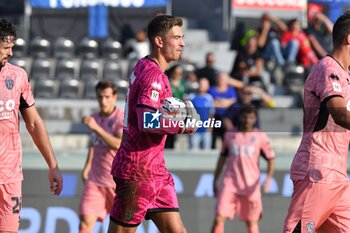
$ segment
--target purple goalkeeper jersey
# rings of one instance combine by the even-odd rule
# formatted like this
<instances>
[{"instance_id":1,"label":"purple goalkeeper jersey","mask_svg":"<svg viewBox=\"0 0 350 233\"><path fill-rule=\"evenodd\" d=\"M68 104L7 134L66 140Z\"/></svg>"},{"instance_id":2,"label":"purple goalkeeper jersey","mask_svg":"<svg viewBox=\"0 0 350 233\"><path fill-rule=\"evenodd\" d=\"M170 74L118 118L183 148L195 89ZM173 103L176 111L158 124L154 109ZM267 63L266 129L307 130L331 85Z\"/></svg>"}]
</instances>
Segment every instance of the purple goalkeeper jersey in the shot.
<instances>
[{"instance_id":1,"label":"purple goalkeeper jersey","mask_svg":"<svg viewBox=\"0 0 350 233\"><path fill-rule=\"evenodd\" d=\"M162 134L147 133L140 129L138 125L139 120L145 119L138 119L137 108L148 108L150 113L156 112L161 105L161 100L173 96L168 78L155 62L146 57L137 63L130 77L129 84L129 88L126 100L124 114L123 136L121 145L113 161L112 170L112 175L120 178L134 180L149 180L162 179L168 172L165 166L164 155L164 148L166 135Z\"/></svg>"}]
</instances>

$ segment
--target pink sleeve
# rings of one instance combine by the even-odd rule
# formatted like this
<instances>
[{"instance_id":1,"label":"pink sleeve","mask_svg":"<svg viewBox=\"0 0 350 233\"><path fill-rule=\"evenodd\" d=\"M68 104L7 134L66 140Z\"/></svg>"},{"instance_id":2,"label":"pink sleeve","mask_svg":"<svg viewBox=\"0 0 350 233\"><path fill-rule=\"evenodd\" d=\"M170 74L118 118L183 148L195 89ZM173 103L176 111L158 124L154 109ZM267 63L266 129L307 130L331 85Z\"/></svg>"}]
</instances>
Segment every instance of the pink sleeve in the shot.
<instances>
[{"instance_id":1,"label":"pink sleeve","mask_svg":"<svg viewBox=\"0 0 350 233\"><path fill-rule=\"evenodd\" d=\"M34 105L35 102L34 97L31 88L31 86L27 75L24 70L22 73L22 87L21 91L20 108L26 108L31 106Z\"/></svg>"},{"instance_id":2,"label":"pink sleeve","mask_svg":"<svg viewBox=\"0 0 350 233\"><path fill-rule=\"evenodd\" d=\"M315 91L317 96L320 97L321 102L325 100L327 98L331 96L343 96L343 88L335 70L330 67L326 68L324 66L322 70L321 68L317 74L317 81L315 85Z\"/></svg>"},{"instance_id":3,"label":"pink sleeve","mask_svg":"<svg viewBox=\"0 0 350 233\"><path fill-rule=\"evenodd\" d=\"M275 158L275 154L272 148L267 135L265 133L261 133L261 149L262 155L266 160L270 160Z\"/></svg>"},{"instance_id":4,"label":"pink sleeve","mask_svg":"<svg viewBox=\"0 0 350 233\"><path fill-rule=\"evenodd\" d=\"M171 96L171 92L170 91L169 96L166 91L169 85L165 82L169 79L164 75L166 74L161 73L157 70L155 70L148 75L147 78L143 79L143 83L140 84L139 96L137 105L145 105L154 108L158 109L161 105L161 100L170 96Z\"/></svg>"}]
</instances>

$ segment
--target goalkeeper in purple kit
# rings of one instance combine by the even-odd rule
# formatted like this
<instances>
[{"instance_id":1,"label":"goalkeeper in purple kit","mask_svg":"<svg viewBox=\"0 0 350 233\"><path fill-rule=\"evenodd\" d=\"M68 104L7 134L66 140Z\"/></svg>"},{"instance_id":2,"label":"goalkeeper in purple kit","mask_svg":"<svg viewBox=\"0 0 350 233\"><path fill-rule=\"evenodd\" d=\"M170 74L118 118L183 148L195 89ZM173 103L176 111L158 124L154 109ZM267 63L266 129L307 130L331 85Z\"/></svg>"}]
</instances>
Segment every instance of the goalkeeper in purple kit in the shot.
<instances>
[{"instance_id":1,"label":"goalkeeper in purple kit","mask_svg":"<svg viewBox=\"0 0 350 233\"><path fill-rule=\"evenodd\" d=\"M182 27L182 19L167 15L160 15L152 19L147 28L147 33L152 47L151 54L139 60L132 73L129 82L129 88L126 100L124 115L124 125L122 143L114 159L112 167L112 174L116 183L116 195L110 215L111 219L108 232L113 233L125 232L136 233L137 226L145 219L151 219L161 232L185 233L186 231L179 213L179 207L173 179L165 167L164 154L164 149L166 134L191 133L195 131L194 127L189 128L183 127L183 124L168 124L172 127L162 127L160 108L163 100L172 96L171 88L167 77L164 73L170 62L179 60L184 46ZM191 117L197 118L198 114L195 111L191 102L186 102L187 118L191 121ZM150 120L147 125L145 119ZM172 121L170 119L163 120Z\"/></svg>"}]
</instances>

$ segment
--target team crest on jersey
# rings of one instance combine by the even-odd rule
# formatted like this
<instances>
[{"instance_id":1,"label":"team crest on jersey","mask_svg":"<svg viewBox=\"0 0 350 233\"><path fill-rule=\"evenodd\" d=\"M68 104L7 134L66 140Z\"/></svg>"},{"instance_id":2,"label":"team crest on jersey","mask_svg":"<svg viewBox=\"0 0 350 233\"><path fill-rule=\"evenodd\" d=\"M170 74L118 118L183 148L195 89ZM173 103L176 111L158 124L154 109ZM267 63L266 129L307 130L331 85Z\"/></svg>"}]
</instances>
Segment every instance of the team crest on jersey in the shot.
<instances>
[{"instance_id":1,"label":"team crest on jersey","mask_svg":"<svg viewBox=\"0 0 350 233\"><path fill-rule=\"evenodd\" d=\"M14 85L14 80L11 78L6 78L5 80L5 84L8 90L9 88L9 90L13 89Z\"/></svg>"},{"instance_id":2,"label":"team crest on jersey","mask_svg":"<svg viewBox=\"0 0 350 233\"><path fill-rule=\"evenodd\" d=\"M309 233L314 233L315 231L314 232L315 222L312 221L310 222L306 225L306 232Z\"/></svg>"},{"instance_id":3,"label":"team crest on jersey","mask_svg":"<svg viewBox=\"0 0 350 233\"><path fill-rule=\"evenodd\" d=\"M250 140L253 144L256 140L256 137L254 136L253 135L250 139Z\"/></svg>"},{"instance_id":4,"label":"team crest on jersey","mask_svg":"<svg viewBox=\"0 0 350 233\"><path fill-rule=\"evenodd\" d=\"M114 120L112 119L108 121L108 127L112 128L111 127L113 126Z\"/></svg>"}]
</instances>

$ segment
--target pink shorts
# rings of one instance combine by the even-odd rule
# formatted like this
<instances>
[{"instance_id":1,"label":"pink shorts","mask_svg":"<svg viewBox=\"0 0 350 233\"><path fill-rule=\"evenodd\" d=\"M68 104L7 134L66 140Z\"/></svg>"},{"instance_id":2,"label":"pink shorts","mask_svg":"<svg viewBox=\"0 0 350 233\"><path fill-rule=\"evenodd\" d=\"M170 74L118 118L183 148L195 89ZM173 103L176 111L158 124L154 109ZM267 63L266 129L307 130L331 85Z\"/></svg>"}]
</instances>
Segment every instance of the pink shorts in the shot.
<instances>
[{"instance_id":1,"label":"pink shorts","mask_svg":"<svg viewBox=\"0 0 350 233\"><path fill-rule=\"evenodd\" d=\"M297 225L300 223L301 231L303 233L315 232L320 233L337 233L350 232L350 185L348 182L344 183L334 183L330 184L311 182L307 180L300 180L296 181L293 181L294 185L294 189L291 201L284 224L283 232L288 233L293 232Z\"/></svg>"},{"instance_id":2,"label":"pink shorts","mask_svg":"<svg viewBox=\"0 0 350 233\"><path fill-rule=\"evenodd\" d=\"M220 190L217 198L216 211L216 215L224 217L230 219L234 218L235 213L237 213L239 219L243 221L247 221L248 220L253 221L257 221L261 219L262 213L262 204L260 186L259 186L253 192L248 195L241 195L237 194L232 184L232 179L224 179L223 184Z\"/></svg>"},{"instance_id":3,"label":"pink shorts","mask_svg":"<svg viewBox=\"0 0 350 233\"><path fill-rule=\"evenodd\" d=\"M112 210L111 211L111 221L119 225L130 227L138 226L144 219L150 219L150 214L160 212L179 212L179 207L173 180L172 176L169 174L164 180L156 180L152 181L146 180L140 181L124 180L126 179L115 178L116 185L116 194Z\"/></svg>"},{"instance_id":4,"label":"pink shorts","mask_svg":"<svg viewBox=\"0 0 350 233\"><path fill-rule=\"evenodd\" d=\"M22 187L21 186L22 182L15 182L17 183L0 184L0 231L4 231L17 232L19 228L20 219L21 201L22 197L21 196L21 191Z\"/></svg>"},{"instance_id":5,"label":"pink shorts","mask_svg":"<svg viewBox=\"0 0 350 233\"><path fill-rule=\"evenodd\" d=\"M112 207L115 194L115 189L111 187L102 187L98 186L92 182L87 181L84 186L82 197L80 202L79 213L80 215L89 216L97 216L98 221L104 221L107 215L110 211Z\"/></svg>"}]
</instances>

